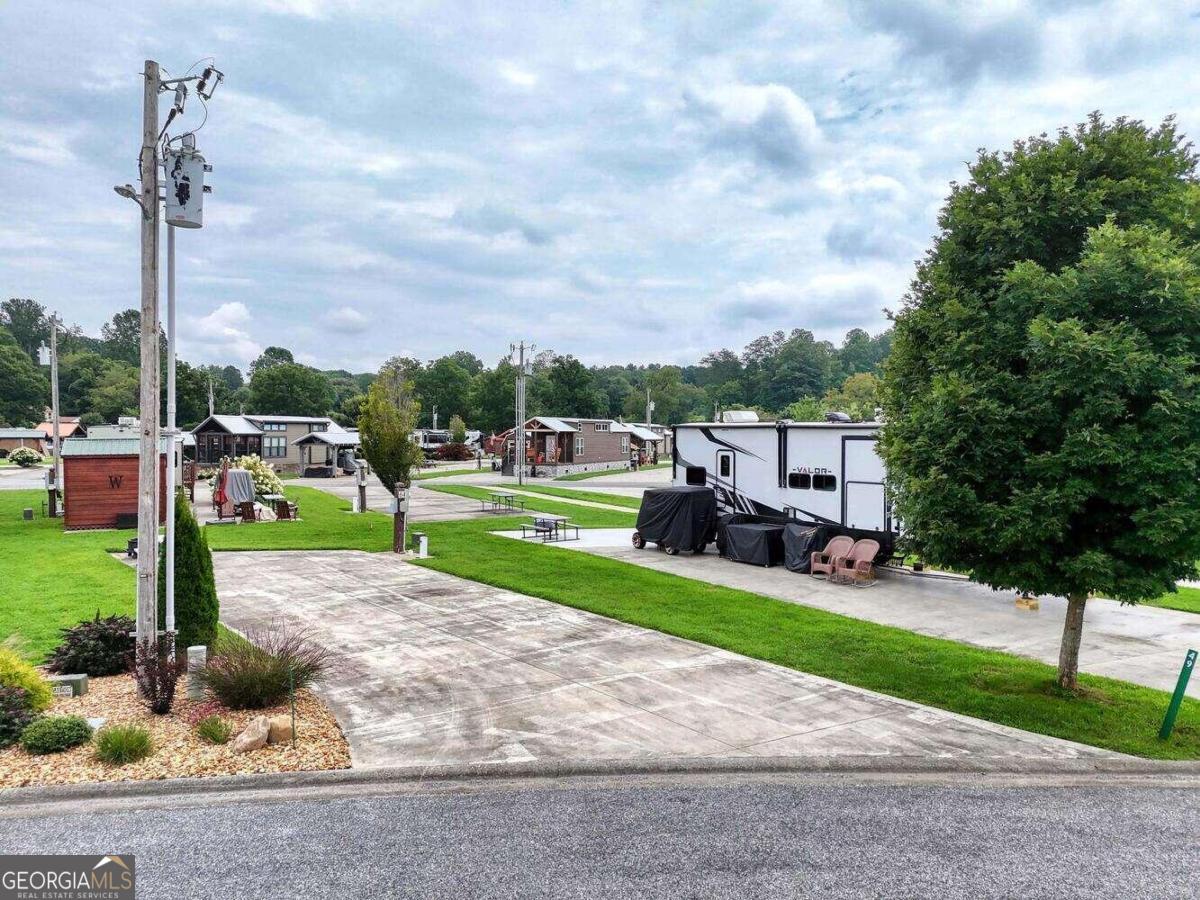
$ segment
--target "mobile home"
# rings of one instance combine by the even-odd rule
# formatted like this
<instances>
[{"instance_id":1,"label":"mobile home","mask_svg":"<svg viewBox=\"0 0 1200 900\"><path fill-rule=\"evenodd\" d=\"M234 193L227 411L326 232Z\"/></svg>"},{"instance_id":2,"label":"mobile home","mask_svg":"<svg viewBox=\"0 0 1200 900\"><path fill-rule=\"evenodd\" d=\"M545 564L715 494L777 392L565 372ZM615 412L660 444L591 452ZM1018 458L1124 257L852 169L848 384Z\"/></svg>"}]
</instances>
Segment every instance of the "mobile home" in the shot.
<instances>
[{"instance_id":1,"label":"mobile home","mask_svg":"<svg viewBox=\"0 0 1200 900\"><path fill-rule=\"evenodd\" d=\"M720 511L840 527L850 533L865 532L880 534L888 547L894 542L895 528L885 490L885 465L876 451L879 423L820 423L781 421L777 422L691 423L674 426L673 483L677 485L708 485L715 489Z\"/></svg>"}]
</instances>

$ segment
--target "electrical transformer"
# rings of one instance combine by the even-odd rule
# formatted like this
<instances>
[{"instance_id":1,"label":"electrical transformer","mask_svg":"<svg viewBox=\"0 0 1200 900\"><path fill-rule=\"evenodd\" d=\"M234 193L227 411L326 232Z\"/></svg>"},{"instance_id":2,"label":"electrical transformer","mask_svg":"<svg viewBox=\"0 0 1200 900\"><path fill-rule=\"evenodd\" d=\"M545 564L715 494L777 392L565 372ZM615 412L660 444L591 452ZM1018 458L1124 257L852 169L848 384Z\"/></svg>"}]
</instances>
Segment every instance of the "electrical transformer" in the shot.
<instances>
[{"instance_id":1,"label":"electrical transformer","mask_svg":"<svg viewBox=\"0 0 1200 900\"><path fill-rule=\"evenodd\" d=\"M166 223L171 226L186 228L201 228L203 223L203 205L205 160L201 153L193 148L185 148L170 151L165 155Z\"/></svg>"}]
</instances>

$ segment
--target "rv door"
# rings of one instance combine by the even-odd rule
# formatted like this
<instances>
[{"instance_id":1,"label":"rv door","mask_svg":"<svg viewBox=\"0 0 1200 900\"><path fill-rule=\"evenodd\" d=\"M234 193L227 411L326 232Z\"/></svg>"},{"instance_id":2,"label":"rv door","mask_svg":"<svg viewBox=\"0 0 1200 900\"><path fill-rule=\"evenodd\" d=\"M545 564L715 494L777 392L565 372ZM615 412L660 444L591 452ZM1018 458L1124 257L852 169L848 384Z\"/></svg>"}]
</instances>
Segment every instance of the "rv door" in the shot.
<instances>
[{"instance_id":1,"label":"rv door","mask_svg":"<svg viewBox=\"0 0 1200 900\"><path fill-rule=\"evenodd\" d=\"M735 456L733 452L728 450L720 450L716 452L715 483L727 491L732 502L735 495L736 484L735 469Z\"/></svg>"},{"instance_id":2,"label":"rv door","mask_svg":"<svg viewBox=\"0 0 1200 900\"><path fill-rule=\"evenodd\" d=\"M851 528L876 531L887 531L888 510L884 485L882 479L882 462L876 452L875 438L843 437L843 524Z\"/></svg>"}]
</instances>

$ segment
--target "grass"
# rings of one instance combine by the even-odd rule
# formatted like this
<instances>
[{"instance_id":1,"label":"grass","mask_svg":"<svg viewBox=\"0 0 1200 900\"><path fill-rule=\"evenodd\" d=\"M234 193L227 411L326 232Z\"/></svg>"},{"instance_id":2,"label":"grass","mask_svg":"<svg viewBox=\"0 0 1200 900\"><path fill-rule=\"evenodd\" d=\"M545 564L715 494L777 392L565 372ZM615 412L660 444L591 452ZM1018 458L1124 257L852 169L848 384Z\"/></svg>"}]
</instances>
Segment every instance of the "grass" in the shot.
<instances>
[{"instance_id":1,"label":"grass","mask_svg":"<svg viewBox=\"0 0 1200 900\"><path fill-rule=\"evenodd\" d=\"M480 474L480 473L491 469L457 468L455 469L441 469L423 473L419 473L412 476L412 481L420 481L458 475Z\"/></svg>"},{"instance_id":2,"label":"grass","mask_svg":"<svg viewBox=\"0 0 1200 900\"><path fill-rule=\"evenodd\" d=\"M31 522L22 521L21 512L25 506L40 510L43 491L0 491L0 641L12 634L20 635L19 650L27 658L40 661L59 641L59 631L99 612L103 616L132 613L134 607L135 571L107 554L106 548L122 545L136 532L80 532L64 534L61 520L38 516Z\"/></svg>"},{"instance_id":3,"label":"grass","mask_svg":"<svg viewBox=\"0 0 1200 900\"><path fill-rule=\"evenodd\" d=\"M574 523L584 527L633 527L636 518L633 513L585 507L573 504L540 498L527 498L527 510L567 516ZM528 516L490 516L461 523L477 525L482 532L506 530L518 530L522 522L529 524ZM430 490L481 500L489 499L493 489L464 485L439 485L426 487ZM430 526L438 523L421 522L421 530L428 532Z\"/></svg>"},{"instance_id":4,"label":"grass","mask_svg":"<svg viewBox=\"0 0 1200 900\"><path fill-rule=\"evenodd\" d=\"M358 514L350 513L351 506L349 502L319 489L285 485L285 495L300 506L300 521L264 522L247 525L205 526L210 549L227 551L238 550L277 550L352 549L380 552L392 548L392 517L374 511Z\"/></svg>"},{"instance_id":5,"label":"grass","mask_svg":"<svg viewBox=\"0 0 1200 900\"><path fill-rule=\"evenodd\" d=\"M1081 694L1067 697L1054 684L1054 668L1040 662L868 622L594 556L487 534L519 526L520 516L453 522L423 522L433 557L418 564L483 583L523 593L864 688L1013 727L1145 757L1167 759L1200 759L1200 701L1186 698L1172 739L1164 743L1155 738L1169 699L1167 693L1107 678L1080 674ZM608 517L625 517L622 513L578 507L568 512L583 524L610 524Z\"/></svg>"},{"instance_id":6,"label":"grass","mask_svg":"<svg viewBox=\"0 0 1200 900\"><path fill-rule=\"evenodd\" d=\"M629 473L629 469L611 469L599 471L575 473L556 477L554 480L561 481L576 481L599 477ZM670 462L661 462L657 464L640 466L638 471L645 470L661 469L672 466Z\"/></svg>"},{"instance_id":7,"label":"grass","mask_svg":"<svg viewBox=\"0 0 1200 900\"><path fill-rule=\"evenodd\" d=\"M1191 587L1180 587L1173 593L1169 593L1151 601L1143 601L1140 605L1169 609L1194 613L1200 613L1200 589Z\"/></svg>"},{"instance_id":8,"label":"grass","mask_svg":"<svg viewBox=\"0 0 1200 900\"><path fill-rule=\"evenodd\" d=\"M593 502L625 507L634 510L639 510L642 499L628 496L553 487L541 485L531 485L527 484L521 486L519 490L551 496L588 502Z\"/></svg>"}]
</instances>

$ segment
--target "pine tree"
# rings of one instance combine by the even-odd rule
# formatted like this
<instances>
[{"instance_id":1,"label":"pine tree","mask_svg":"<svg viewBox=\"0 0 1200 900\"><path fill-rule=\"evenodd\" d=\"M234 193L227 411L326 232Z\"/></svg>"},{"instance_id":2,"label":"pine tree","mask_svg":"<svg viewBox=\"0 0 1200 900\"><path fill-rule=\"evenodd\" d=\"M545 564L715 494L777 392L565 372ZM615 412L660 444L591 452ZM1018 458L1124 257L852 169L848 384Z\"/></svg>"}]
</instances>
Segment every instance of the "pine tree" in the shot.
<instances>
[{"instance_id":1,"label":"pine tree","mask_svg":"<svg viewBox=\"0 0 1200 900\"><path fill-rule=\"evenodd\" d=\"M206 536L194 517L190 505L181 492L175 506L175 612L176 646L182 649L203 644L212 649L216 640L219 615L219 601L216 593L211 554ZM165 544L160 553L159 578L159 622L165 622Z\"/></svg>"}]
</instances>

